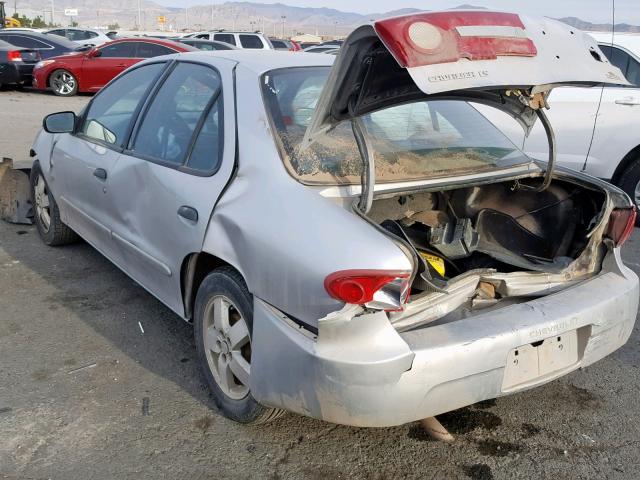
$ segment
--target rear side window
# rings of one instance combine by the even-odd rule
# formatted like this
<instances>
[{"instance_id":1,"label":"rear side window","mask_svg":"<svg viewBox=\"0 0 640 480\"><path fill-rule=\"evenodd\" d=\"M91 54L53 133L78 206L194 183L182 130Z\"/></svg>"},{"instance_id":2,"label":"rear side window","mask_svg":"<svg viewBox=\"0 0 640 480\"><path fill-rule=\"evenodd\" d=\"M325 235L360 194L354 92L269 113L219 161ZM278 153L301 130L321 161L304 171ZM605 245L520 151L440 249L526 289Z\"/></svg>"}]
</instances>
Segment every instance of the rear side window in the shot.
<instances>
[{"instance_id":1,"label":"rear side window","mask_svg":"<svg viewBox=\"0 0 640 480\"><path fill-rule=\"evenodd\" d=\"M233 34L215 34L214 37L215 40L231 44L235 46L236 42Z\"/></svg>"},{"instance_id":2,"label":"rear side window","mask_svg":"<svg viewBox=\"0 0 640 480\"><path fill-rule=\"evenodd\" d=\"M218 73L209 67L187 63L179 63L161 87L146 113L132 145L132 151L145 157L176 166L185 164L189 156L192 140L199 131L203 130L201 144L195 146L197 158L193 161L198 169L208 163L207 155L217 157L217 148L209 146L217 142L216 123L220 121L215 112L210 115L210 110L221 90L221 82ZM202 118L206 118L203 125Z\"/></svg>"},{"instance_id":3,"label":"rear side window","mask_svg":"<svg viewBox=\"0 0 640 480\"><path fill-rule=\"evenodd\" d=\"M90 32L79 30L67 30L67 32L66 36L69 40L76 41L80 41L87 40L91 38L92 38Z\"/></svg>"},{"instance_id":4,"label":"rear side window","mask_svg":"<svg viewBox=\"0 0 640 480\"><path fill-rule=\"evenodd\" d=\"M285 43L284 41L278 40L272 40L274 39L270 40L272 45L275 49L288 49L288 47Z\"/></svg>"},{"instance_id":5,"label":"rear side window","mask_svg":"<svg viewBox=\"0 0 640 480\"><path fill-rule=\"evenodd\" d=\"M100 57L109 58L132 58L136 56L135 49L135 42L122 42L104 46L100 49L101 53Z\"/></svg>"},{"instance_id":6,"label":"rear side window","mask_svg":"<svg viewBox=\"0 0 640 480\"><path fill-rule=\"evenodd\" d=\"M137 68L125 74L117 79L99 93L90 104L81 129L81 134L109 145L122 146L130 126L133 120L134 114L165 65L164 63L158 63Z\"/></svg>"},{"instance_id":7,"label":"rear side window","mask_svg":"<svg viewBox=\"0 0 640 480\"><path fill-rule=\"evenodd\" d=\"M202 39L207 39L207 41L210 37L211 36L207 33L203 33L205 34L201 34L195 35L195 38Z\"/></svg>"},{"instance_id":8,"label":"rear side window","mask_svg":"<svg viewBox=\"0 0 640 480\"><path fill-rule=\"evenodd\" d=\"M165 46L147 42L138 42L136 57L141 58L150 58L158 56L172 54L177 52Z\"/></svg>"},{"instance_id":9,"label":"rear side window","mask_svg":"<svg viewBox=\"0 0 640 480\"><path fill-rule=\"evenodd\" d=\"M223 102L222 95L218 94L218 97L205 118L186 165L190 168L205 172L209 172L217 169L222 157L223 148L223 135L224 129L222 121L222 114Z\"/></svg>"},{"instance_id":10,"label":"rear side window","mask_svg":"<svg viewBox=\"0 0 640 480\"><path fill-rule=\"evenodd\" d=\"M50 49L54 47L46 43L36 39L21 35L8 35L5 40L16 46L27 48L36 49ZM4 36L1 38L5 38Z\"/></svg>"},{"instance_id":11,"label":"rear side window","mask_svg":"<svg viewBox=\"0 0 640 480\"><path fill-rule=\"evenodd\" d=\"M242 47L246 49L264 49L262 41L258 36L254 35L240 34L239 36Z\"/></svg>"}]
</instances>

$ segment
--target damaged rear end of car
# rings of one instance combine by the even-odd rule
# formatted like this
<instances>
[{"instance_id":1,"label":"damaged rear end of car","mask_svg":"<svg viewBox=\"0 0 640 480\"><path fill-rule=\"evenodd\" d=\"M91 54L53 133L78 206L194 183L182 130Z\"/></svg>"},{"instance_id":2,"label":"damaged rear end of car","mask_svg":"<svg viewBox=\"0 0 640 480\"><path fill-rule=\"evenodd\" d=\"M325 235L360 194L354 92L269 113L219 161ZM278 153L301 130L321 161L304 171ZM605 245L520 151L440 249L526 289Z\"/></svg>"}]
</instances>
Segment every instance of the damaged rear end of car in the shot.
<instances>
[{"instance_id":1,"label":"damaged rear end of car","mask_svg":"<svg viewBox=\"0 0 640 480\"><path fill-rule=\"evenodd\" d=\"M396 425L432 416L477 402L537 386L601 359L625 343L633 329L638 303L638 278L620 262L620 248L632 232L637 213L626 194L600 180L556 167L554 135L544 112L549 91L560 85L626 83L618 69L609 64L589 37L551 20L537 20L501 12L458 11L417 14L384 20L359 28L347 39L331 72L320 82L325 86L312 102L314 81L285 84L286 72L271 72L264 84L280 123L274 121L280 153L291 176L371 226L371 235L385 235L406 257L407 262L390 262L387 269L368 269L359 258L352 268L327 273L323 284L328 295L344 306L309 326L257 298L254 309L262 321L255 322L251 390L258 402L337 423L364 426ZM468 103L485 104L504 111L530 131L535 121L542 121L549 139L549 162L530 161ZM300 101L291 99L295 90L306 92Z\"/></svg>"}]
</instances>

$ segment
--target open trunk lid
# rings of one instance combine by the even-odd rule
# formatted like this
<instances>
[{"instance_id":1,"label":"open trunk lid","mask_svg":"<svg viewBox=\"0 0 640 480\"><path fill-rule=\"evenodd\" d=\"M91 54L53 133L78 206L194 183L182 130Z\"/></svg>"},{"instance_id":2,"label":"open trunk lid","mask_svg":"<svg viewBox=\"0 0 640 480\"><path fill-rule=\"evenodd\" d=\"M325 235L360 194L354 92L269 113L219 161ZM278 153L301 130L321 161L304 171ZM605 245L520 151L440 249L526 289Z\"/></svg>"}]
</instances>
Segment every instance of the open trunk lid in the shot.
<instances>
[{"instance_id":1,"label":"open trunk lid","mask_svg":"<svg viewBox=\"0 0 640 480\"><path fill-rule=\"evenodd\" d=\"M553 87L563 85L594 85L604 83L629 85L621 71L610 63L599 49L595 40L583 32L551 19L536 19L516 14L490 11L457 11L427 12L381 20L358 28L345 41L321 96L303 142L303 146L309 146L321 135L343 121L395 105L426 98L457 99L486 104L501 109L515 118L527 132L537 119L536 110L546 105L545 96Z\"/></svg>"}]
</instances>

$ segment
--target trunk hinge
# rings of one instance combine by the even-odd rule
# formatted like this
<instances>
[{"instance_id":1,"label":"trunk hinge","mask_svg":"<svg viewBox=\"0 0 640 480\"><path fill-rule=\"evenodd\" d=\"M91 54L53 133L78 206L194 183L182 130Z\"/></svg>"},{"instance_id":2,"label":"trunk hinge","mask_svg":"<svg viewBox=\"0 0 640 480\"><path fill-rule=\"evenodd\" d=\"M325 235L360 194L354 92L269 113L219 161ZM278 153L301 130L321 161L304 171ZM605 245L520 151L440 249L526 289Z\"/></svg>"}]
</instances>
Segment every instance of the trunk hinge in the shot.
<instances>
[{"instance_id":1,"label":"trunk hinge","mask_svg":"<svg viewBox=\"0 0 640 480\"><path fill-rule=\"evenodd\" d=\"M375 160L372 146L366 134L364 125L361 117L353 117L351 120L352 128L354 135L362 161L363 168L361 174L361 196L358 204L358 208L365 216L370 210L372 205L373 199L375 179Z\"/></svg>"},{"instance_id":2,"label":"trunk hinge","mask_svg":"<svg viewBox=\"0 0 640 480\"><path fill-rule=\"evenodd\" d=\"M518 90L514 91L507 90L506 96L515 95L527 107L534 110L544 129L547 137L549 149L549 154L547 166L542 184L536 187L522 184L517 182L517 188L540 192L546 190L551 183L557 155L557 146L554 132L547 116L544 110L550 108L547 102L548 90L544 91L540 91L533 94L526 94Z\"/></svg>"}]
</instances>

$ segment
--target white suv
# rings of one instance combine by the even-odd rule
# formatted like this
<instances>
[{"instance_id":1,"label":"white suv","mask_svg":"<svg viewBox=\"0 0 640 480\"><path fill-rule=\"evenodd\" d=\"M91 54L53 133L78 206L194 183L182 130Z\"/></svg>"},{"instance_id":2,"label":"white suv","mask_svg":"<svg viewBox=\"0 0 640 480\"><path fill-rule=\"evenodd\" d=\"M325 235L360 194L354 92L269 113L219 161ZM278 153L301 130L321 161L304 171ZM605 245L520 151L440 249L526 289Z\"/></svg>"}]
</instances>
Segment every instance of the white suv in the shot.
<instances>
[{"instance_id":1,"label":"white suv","mask_svg":"<svg viewBox=\"0 0 640 480\"><path fill-rule=\"evenodd\" d=\"M590 33L598 42L600 48L609 61L620 69L631 86L602 85L595 87L564 87L553 89L549 99L550 109L547 113L556 135L558 164L607 180L623 189L640 207L640 34L616 33L612 39L612 33ZM530 155L546 161L548 157L548 144L542 125L537 124L528 138L524 138L523 131L512 119L502 116L496 109L477 107L485 115L520 147Z\"/></svg>"},{"instance_id":2,"label":"white suv","mask_svg":"<svg viewBox=\"0 0 640 480\"><path fill-rule=\"evenodd\" d=\"M210 31L208 32L200 32L189 35L191 38L195 38L219 41L233 45L243 49L259 49L272 50L274 49L271 43L265 35L261 33L244 31L232 32L234 31Z\"/></svg>"}]
</instances>

